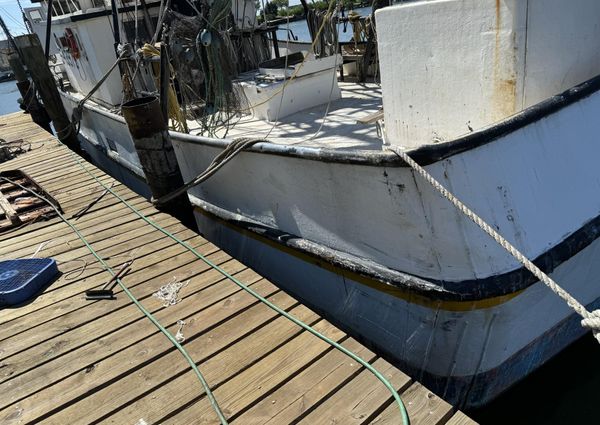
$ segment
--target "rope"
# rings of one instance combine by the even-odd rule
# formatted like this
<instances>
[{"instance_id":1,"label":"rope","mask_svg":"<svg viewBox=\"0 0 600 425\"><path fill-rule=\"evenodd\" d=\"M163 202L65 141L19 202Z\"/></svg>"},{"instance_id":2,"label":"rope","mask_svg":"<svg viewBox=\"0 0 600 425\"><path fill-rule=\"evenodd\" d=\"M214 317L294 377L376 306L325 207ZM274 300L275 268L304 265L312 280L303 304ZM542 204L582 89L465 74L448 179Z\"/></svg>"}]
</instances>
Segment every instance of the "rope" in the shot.
<instances>
[{"instance_id":1,"label":"rope","mask_svg":"<svg viewBox=\"0 0 600 425\"><path fill-rule=\"evenodd\" d=\"M47 246L55 240L53 239L46 241L41 243L36 250L29 258L31 259L36 257L38 253L44 249Z\"/></svg>"},{"instance_id":2,"label":"rope","mask_svg":"<svg viewBox=\"0 0 600 425\"><path fill-rule=\"evenodd\" d=\"M310 47L309 50L302 60L295 69L294 73L283 83L282 87L266 99L249 107L240 109L236 112L243 112L250 111L257 107L267 103L273 99L276 96L282 93L285 89L296 77L306 62L310 54L315 52L315 48L319 40L319 38L324 29L327 22L331 19L333 6L336 4L336 0L331 0L320 26ZM337 72L334 68L334 73Z\"/></svg>"},{"instance_id":3,"label":"rope","mask_svg":"<svg viewBox=\"0 0 600 425\"><path fill-rule=\"evenodd\" d=\"M436 190L456 207L461 212L492 238L552 291L567 303L567 305L583 318L581 324L584 328L591 329L595 338L600 342L600 310L589 312L585 307L531 261L515 247L497 232L480 217L465 205L405 152L395 147L388 147L388 149L397 155Z\"/></svg>"},{"instance_id":4,"label":"rope","mask_svg":"<svg viewBox=\"0 0 600 425\"><path fill-rule=\"evenodd\" d=\"M337 80L338 58L341 53L341 48L339 52L338 51L339 44L337 40L337 34L339 31L340 22L339 20L336 27L335 25L336 35L335 40L330 44L335 45L333 55L335 55L332 79L328 101L324 113L323 117L319 126L315 133L295 143L300 143L309 141L315 139L319 134L323 128L327 120L332 100L333 91ZM264 139L268 138L271 133L279 123L279 116L283 102L284 91L286 87L286 83L279 92L281 95L278 110L272 126L264 137ZM286 39L286 56L284 69L288 69L288 56L287 52L289 48L289 13L286 13L288 36ZM338 14L337 7L334 15ZM325 23L327 15L323 18ZM303 62L307 59L306 58L303 58ZM288 8L289 6L289 0L288 1Z\"/></svg>"},{"instance_id":5,"label":"rope","mask_svg":"<svg viewBox=\"0 0 600 425\"><path fill-rule=\"evenodd\" d=\"M180 290L188 285L190 280L183 282L178 280L175 276L171 281L164 285L160 287L158 291L152 294L152 296L163 302L163 307L168 307L177 304L182 300L178 298Z\"/></svg>"},{"instance_id":6,"label":"rope","mask_svg":"<svg viewBox=\"0 0 600 425\"><path fill-rule=\"evenodd\" d=\"M187 127L186 119L180 108L176 93L174 87L173 81L171 76L167 94L167 107L168 115L172 122L171 129L175 131L186 133L188 132ZM141 49L142 54L145 59L156 58L160 58L160 52L157 48L150 44L146 43ZM160 70L158 64L152 63L155 83L158 87L160 84ZM171 70L170 74L173 75L174 71L171 65L169 64Z\"/></svg>"},{"instance_id":7,"label":"rope","mask_svg":"<svg viewBox=\"0 0 600 425\"><path fill-rule=\"evenodd\" d=\"M69 133L66 135L70 135L71 128L76 128L76 134L78 134L80 128L79 124L81 120L83 111L83 107L84 105L106 80L112 72L123 59L126 52L124 49L119 57L103 76L83 99L78 102L77 106L73 109L71 119L71 125L72 126L68 127Z\"/></svg>"},{"instance_id":8,"label":"rope","mask_svg":"<svg viewBox=\"0 0 600 425\"><path fill-rule=\"evenodd\" d=\"M220 153L215 157L204 171L190 181L179 188L153 201L153 204L158 205L162 205L183 194L189 189L205 181L212 176L239 153L243 150L247 149L257 143L266 141L261 139L239 138L234 140Z\"/></svg>"},{"instance_id":9,"label":"rope","mask_svg":"<svg viewBox=\"0 0 600 425\"><path fill-rule=\"evenodd\" d=\"M159 34L162 28L163 23L168 9L170 8L170 0L167 0L166 5L165 4L164 0L161 0L156 27L155 32L151 40L151 41L152 46L158 39Z\"/></svg>"},{"instance_id":10,"label":"rope","mask_svg":"<svg viewBox=\"0 0 600 425\"><path fill-rule=\"evenodd\" d=\"M176 334L175 337L178 342L182 343L185 341L185 337L183 333L183 328L186 324L186 322L180 319L180 320L177 321L178 326L179 326Z\"/></svg>"},{"instance_id":11,"label":"rope","mask_svg":"<svg viewBox=\"0 0 600 425\"><path fill-rule=\"evenodd\" d=\"M404 404L400 396L392 384L376 369L369 363L340 344L317 331L310 326L274 304L262 296L201 254L191 246L147 217L101 181L83 164L78 156L74 152L69 151L71 155L81 168L101 186L108 190L112 195L133 212L145 222L177 243L213 269L258 300L279 314L349 357L361 365L375 376L390 392L394 400L398 407L404 425L410 425L410 421ZM184 354L183 347L180 351ZM167 337L171 338L170 333Z\"/></svg>"},{"instance_id":12,"label":"rope","mask_svg":"<svg viewBox=\"0 0 600 425\"><path fill-rule=\"evenodd\" d=\"M227 425L228 423L223 414L206 381L194 361L184 348L160 323L140 302L131 292L125 284L117 276L116 280L123 291L146 317L157 327L182 354L200 381L208 397L213 408L217 414L222 425ZM94 249L87 240L80 232L75 225L70 222L59 210L56 206L43 196L32 190L6 177L0 176L0 178L15 185L37 197L52 207L63 222L68 225L84 244L96 259L113 277L117 274L114 271ZM116 194L107 185L105 189L109 190L114 196ZM83 167L86 172L90 173L80 162L79 165ZM94 177L99 184L100 181Z\"/></svg>"}]
</instances>

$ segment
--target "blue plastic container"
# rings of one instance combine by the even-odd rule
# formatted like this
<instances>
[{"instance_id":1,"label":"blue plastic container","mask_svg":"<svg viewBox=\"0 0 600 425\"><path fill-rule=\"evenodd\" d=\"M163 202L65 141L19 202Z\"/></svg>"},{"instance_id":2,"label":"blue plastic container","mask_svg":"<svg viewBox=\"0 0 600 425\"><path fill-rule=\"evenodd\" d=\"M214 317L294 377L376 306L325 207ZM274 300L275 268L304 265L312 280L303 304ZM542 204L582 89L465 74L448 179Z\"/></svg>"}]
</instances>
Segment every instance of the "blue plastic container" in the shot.
<instances>
[{"instance_id":1,"label":"blue plastic container","mask_svg":"<svg viewBox=\"0 0 600 425\"><path fill-rule=\"evenodd\" d=\"M57 276L58 272L56 261L50 258L34 258L30 259L9 260L0 262L0 306L5 305L17 305L23 303L36 295Z\"/></svg>"}]
</instances>

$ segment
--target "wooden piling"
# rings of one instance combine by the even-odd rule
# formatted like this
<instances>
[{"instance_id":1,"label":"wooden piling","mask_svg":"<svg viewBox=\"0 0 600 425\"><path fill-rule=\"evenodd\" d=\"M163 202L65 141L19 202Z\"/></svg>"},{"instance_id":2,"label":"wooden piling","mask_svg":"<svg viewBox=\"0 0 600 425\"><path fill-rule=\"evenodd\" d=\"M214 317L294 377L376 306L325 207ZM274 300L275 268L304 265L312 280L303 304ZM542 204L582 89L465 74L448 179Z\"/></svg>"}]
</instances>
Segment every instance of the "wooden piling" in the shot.
<instances>
[{"instance_id":1,"label":"wooden piling","mask_svg":"<svg viewBox=\"0 0 600 425\"><path fill-rule=\"evenodd\" d=\"M53 123L57 134L57 137L71 149L77 152L81 152L78 140L73 127L65 110L53 76L48 65L40 40L35 34L28 34L15 37L14 40L24 64L30 72L32 78L36 88L42 99L45 109Z\"/></svg>"},{"instance_id":2,"label":"wooden piling","mask_svg":"<svg viewBox=\"0 0 600 425\"><path fill-rule=\"evenodd\" d=\"M154 199L158 199L181 187L184 183L175 155L159 100L153 96L139 98L125 103L122 107L122 112L131 135L147 181ZM192 208L185 193L170 201L160 208L182 217L181 214L191 214Z\"/></svg>"},{"instance_id":3,"label":"wooden piling","mask_svg":"<svg viewBox=\"0 0 600 425\"><path fill-rule=\"evenodd\" d=\"M21 108L30 113L32 118L35 123L50 133L52 133L52 130L50 126L50 118L44 108L39 102L36 95L35 90L32 86L19 56L16 51L9 54L8 57L9 64L15 76L17 86L22 98Z\"/></svg>"}]
</instances>

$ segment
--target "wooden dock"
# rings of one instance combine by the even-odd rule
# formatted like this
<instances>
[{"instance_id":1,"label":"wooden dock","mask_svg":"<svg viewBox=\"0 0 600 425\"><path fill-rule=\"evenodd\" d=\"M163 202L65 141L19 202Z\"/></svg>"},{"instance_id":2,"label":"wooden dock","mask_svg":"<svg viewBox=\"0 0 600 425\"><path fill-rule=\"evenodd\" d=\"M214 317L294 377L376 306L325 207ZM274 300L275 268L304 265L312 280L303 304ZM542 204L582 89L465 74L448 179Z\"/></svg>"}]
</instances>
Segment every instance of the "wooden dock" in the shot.
<instances>
[{"instance_id":1,"label":"wooden dock","mask_svg":"<svg viewBox=\"0 0 600 425\"><path fill-rule=\"evenodd\" d=\"M239 424L401 424L401 419L389 391L366 369L270 309L143 220L109 193L73 223L112 268L134 259L131 272L123 280L135 296L174 336L179 329L178 320L183 320L184 345L204 375L229 422ZM217 423L217 418L198 380L182 356L117 286L115 301L87 301L83 292L100 287L111 278L67 225L56 216L48 221L35 221L0 235L0 260L37 256L56 258L62 275L31 302L20 307L0 309L0 424L184 424ZM257 274L168 215L158 212L150 203L88 163L86 167L139 210L268 299L367 360L386 376L400 392L413 424L474 425L473 421L400 371ZM0 165L0 171L22 169L59 202L67 218L97 199L105 191L77 162L75 156L47 133L35 126L25 114L18 113L0 117L0 137L9 141L24 138L32 150ZM171 280L186 281L190 283L179 292L180 303L166 307L152 295Z\"/></svg>"}]
</instances>

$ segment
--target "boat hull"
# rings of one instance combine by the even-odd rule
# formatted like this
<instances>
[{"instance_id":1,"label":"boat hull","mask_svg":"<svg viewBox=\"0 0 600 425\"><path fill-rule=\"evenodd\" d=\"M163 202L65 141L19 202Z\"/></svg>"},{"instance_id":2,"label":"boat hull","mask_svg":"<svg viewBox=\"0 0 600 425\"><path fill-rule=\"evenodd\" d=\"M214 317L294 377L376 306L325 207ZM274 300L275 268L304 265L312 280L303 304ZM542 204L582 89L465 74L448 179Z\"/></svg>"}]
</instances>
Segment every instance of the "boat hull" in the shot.
<instances>
[{"instance_id":1,"label":"boat hull","mask_svg":"<svg viewBox=\"0 0 600 425\"><path fill-rule=\"evenodd\" d=\"M135 147L124 120L119 116L95 107L90 107L86 105L83 111L78 138L82 148L87 154L93 163L107 173L133 190L140 195L149 200L152 196L150 188L146 181ZM60 91L64 107L70 117L80 99Z\"/></svg>"},{"instance_id":2,"label":"boat hull","mask_svg":"<svg viewBox=\"0 0 600 425\"><path fill-rule=\"evenodd\" d=\"M193 199L198 227L207 238L247 265L253 268L283 289L400 367L453 405L470 408L482 406L536 369L586 332L580 325L580 319L554 294L540 282L513 296L461 303L428 301L394 291L338 268L329 267L322 261L293 251L262 237L243 226L238 226L207 211L206 204ZM600 307L600 289L595 278L600 272L600 241L596 241L556 269L552 276L591 308Z\"/></svg>"},{"instance_id":3,"label":"boat hull","mask_svg":"<svg viewBox=\"0 0 600 425\"><path fill-rule=\"evenodd\" d=\"M243 152L203 184L189 191L199 229L206 237L402 367L451 402L467 408L485 404L585 333L568 307L432 189L393 154L382 151L338 151L316 148L259 143L247 152ZM600 174L595 163L600 153L597 141L600 124L595 118L600 109L600 77L489 129L449 143L413 151L411 155L585 305L596 306L600 292L594 281L600 270L600 197ZM115 166L123 166L136 175L137 158L123 118L101 108L85 106L80 136ZM170 132L184 180L188 181L197 175L231 142ZM78 99L66 99L71 108Z\"/></svg>"},{"instance_id":4,"label":"boat hull","mask_svg":"<svg viewBox=\"0 0 600 425\"><path fill-rule=\"evenodd\" d=\"M242 152L209 180L189 190L189 194L228 211L238 213L267 227L289 233L342 253L434 282L438 286L461 297L487 296L495 292L513 292L533 282L517 261L392 153L381 151L340 151L289 145L260 144L247 152ZM435 145L430 148L433 159L420 161L430 173L530 259L540 260L549 271L600 235L600 174L597 162L600 152L597 136L600 132L600 122L594 118L600 111L600 92L594 94L501 136L476 135L482 140L480 145L438 160ZM173 134L172 139L184 180L189 181L201 173L229 143ZM585 234L570 242L566 239L583 229Z\"/></svg>"}]
</instances>

